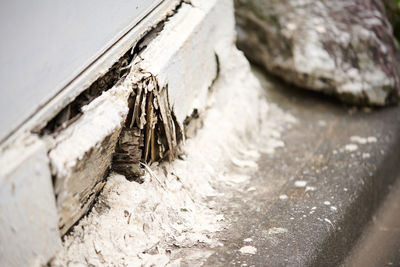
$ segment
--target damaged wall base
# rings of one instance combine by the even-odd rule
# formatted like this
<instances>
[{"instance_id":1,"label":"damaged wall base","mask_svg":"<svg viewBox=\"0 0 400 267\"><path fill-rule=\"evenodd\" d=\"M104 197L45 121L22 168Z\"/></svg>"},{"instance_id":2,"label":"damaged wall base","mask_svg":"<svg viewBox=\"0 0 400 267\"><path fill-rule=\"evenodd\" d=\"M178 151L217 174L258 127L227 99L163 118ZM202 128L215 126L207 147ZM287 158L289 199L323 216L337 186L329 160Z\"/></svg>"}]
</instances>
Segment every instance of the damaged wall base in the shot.
<instances>
[{"instance_id":1,"label":"damaged wall base","mask_svg":"<svg viewBox=\"0 0 400 267\"><path fill-rule=\"evenodd\" d=\"M189 4L182 2L176 12L146 36L141 42L141 46L130 65L130 71L124 79L81 108L81 115L55 132L46 132L37 140L45 147L43 157L45 174L37 173L50 184L53 179L58 217L56 213L52 188L43 187L39 190L47 190L44 195L48 195L50 223L49 229L33 230L37 233L48 232L54 240L57 235L57 241L45 243L52 248L47 252L40 251L34 256L26 256L29 262L37 256L43 256L42 261L46 261L59 246L58 229L61 235L65 235L92 206L94 201L106 182L106 177L111 169L123 174L129 179L140 181L137 177L143 173L140 164L150 163L163 159L171 160L176 156L179 143L185 139L184 129L193 114L202 114L212 102L209 97L220 68L219 61L226 63L225 75L230 75L229 57L238 57L244 70L249 71L248 63L234 48L235 35L234 30L233 7L230 1L193 1ZM11 176L9 171L2 176L2 181ZM8 235L1 233L1 241ZM17 205L24 205L16 198ZM5 157L2 167L7 164ZM58 227L55 222L59 216ZM146 164L146 171L151 172ZM33 250L28 245L27 250Z\"/></svg>"},{"instance_id":2,"label":"damaged wall base","mask_svg":"<svg viewBox=\"0 0 400 267\"><path fill-rule=\"evenodd\" d=\"M208 108L199 115L203 125L192 138L188 138L182 147L180 159L151 164L146 170L142 184L127 181L124 176L111 172L107 183L92 211L80 221L65 238L64 248L49 265L54 266L64 265L70 262L87 265L150 266L199 266L213 253L212 248L223 245L216 239L216 234L228 225L218 206L218 197L227 198L227 192L231 194L236 190L250 188L250 176L257 168L257 160L261 151L271 152L276 148L282 146L279 136L283 129L282 125L293 123L293 118L276 107L269 106L265 99L259 82L250 71L250 66L242 54L231 43L219 52L221 72L208 94ZM221 187L233 188L233 191L221 191Z\"/></svg>"},{"instance_id":3,"label":"damaged wall base","mask_svg":"<svg viewBox=\"0 0 400 267\"><path fill-rule=\"evenodd\" d=\"M125 175L131 180L139 180L138 175L143 174L140 162L150 163L164 158L172 160L176 153L178 143L183 139L183 124L186 118L191 115L194 109L200 111L204 110L209 89L217 74L217 63L215 54L224 43L233 44L234 36L231 30L231 36L226 38L225 24L221 22L219 27L214 27L223 4L217 4L217 1L208 1L204 3L182 4L175 15L169 18L162 27L157 27L142 42L144 48L140 50L131 64L131 70L125 79L84 107L80 118L54 136L43 136L51 145L49 155L60 217L59 225L62 235L66 233L75 222L85 214L103 185L103 178L111 166L111 159L113 169ZM234 25L232 17L225 22Z\"/></svg>"}]
</instances>

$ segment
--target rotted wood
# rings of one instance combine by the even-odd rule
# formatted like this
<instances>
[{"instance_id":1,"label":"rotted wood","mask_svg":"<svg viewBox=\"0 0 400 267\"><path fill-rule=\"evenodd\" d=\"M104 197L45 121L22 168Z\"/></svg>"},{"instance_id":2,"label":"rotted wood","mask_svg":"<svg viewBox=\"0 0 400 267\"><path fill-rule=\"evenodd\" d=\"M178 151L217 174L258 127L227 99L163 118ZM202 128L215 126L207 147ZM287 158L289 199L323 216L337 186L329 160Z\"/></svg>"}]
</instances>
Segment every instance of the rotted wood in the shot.
<instances>
[{"instance_id":1,"label":"rotted wood","mask_svg":"<svg viewBox=\"0 0 400 267\"><path fill-rule=\"evenodd\" d=\"M168 101L168 87L160 88L155 77L149 73L145 73L137 71L139 74L133 85L133 92L129 104L130 110L121 133L113 159L113 170L124 175L130 180L134 180L140 182L140 176L144 174L140 162L149 163L158 161L167 158L171 160L175 157L178 144L182 137L181 130L176 121Z\"/></svg>"}]
</instances>

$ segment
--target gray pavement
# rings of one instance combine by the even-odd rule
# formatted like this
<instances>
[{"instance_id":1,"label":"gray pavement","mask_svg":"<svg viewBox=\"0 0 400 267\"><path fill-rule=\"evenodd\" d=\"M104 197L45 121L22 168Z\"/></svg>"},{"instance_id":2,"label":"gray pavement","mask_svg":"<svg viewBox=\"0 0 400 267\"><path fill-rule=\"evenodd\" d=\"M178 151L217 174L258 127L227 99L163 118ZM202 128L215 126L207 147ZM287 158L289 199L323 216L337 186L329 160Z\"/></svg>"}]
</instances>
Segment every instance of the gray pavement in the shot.
<instances>
[{"instance_id":1,"label":"gray pavement","mask_svg":"<svg viewBox=\"0 0 400 267\"><path fill-rule=\"evenodd\" d=\"M389 217L392 240L389 246L376 246L374 250L380 261L357 261L357 256L374 243L375 237L368 237L374 223L383 213L378 209L382 203L398 203L397 199L384 202L399 174L400 164L400 109L396 106L380 109L365 109L346 106L329 97L288 86L272 78L266 79L259 75L265 85L273 81L275 86L267 92L269 99L294 115L298 121L292 128L287 130L283 137L286 146L272 155L263 155L259 161L260 169L251 181L255 191L235 192L234 196L221 205L225 215L232 224L218 235L224 246L214 249L214 253L206 262L206 266L336 266L344 264L351 266L381 266L382 263L395 266L400 266L398 249L400 245L399 234L399 215ZM247 245L255 247L257 251L254 255L240 253L239 249ZM391 214L391 210L399 212L399 207L391 206L386 214ZM393 251L385 255L389 248ZM352 257L348 258L351 250Z\"/></svg>"}]
</instances>

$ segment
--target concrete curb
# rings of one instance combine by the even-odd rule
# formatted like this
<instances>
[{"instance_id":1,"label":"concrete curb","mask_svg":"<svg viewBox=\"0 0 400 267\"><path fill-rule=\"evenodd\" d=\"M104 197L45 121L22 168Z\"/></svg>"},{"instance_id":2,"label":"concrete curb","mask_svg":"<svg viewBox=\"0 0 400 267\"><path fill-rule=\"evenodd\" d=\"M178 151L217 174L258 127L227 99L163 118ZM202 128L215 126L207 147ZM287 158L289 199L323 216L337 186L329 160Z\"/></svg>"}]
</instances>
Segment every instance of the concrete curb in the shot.
<instances>
[{"instance_id":1,"label":"concrete curb","mask_svg":"<svg viewBox=\"0 0 400 267\"><path fill-rule=\"evenodd\" d=\"M315 93L302 92L273 80L262 78L270 100L292 113L299 122L284 135L285 148L271 156L266 155L260 161L260 171L252 180L254 187L258 189L253 193L245 192L239 195L234 203L226 203L227 207L235 207L237 213L229 219L233 222L230 228L219 236L224 242L225 246L219 249L208 259L207 266L244 265L255 266L337 266L343 262L389 191L392 185L398 178L400 156L398 152L400 145L400 107L392 107L381 109L359 109L343 105ZM256 255L244 255L239 252L239 248L247 244L257 248ZM247 238L251 238L251 243L243 242Z\"/></svg>"}]
</instances>

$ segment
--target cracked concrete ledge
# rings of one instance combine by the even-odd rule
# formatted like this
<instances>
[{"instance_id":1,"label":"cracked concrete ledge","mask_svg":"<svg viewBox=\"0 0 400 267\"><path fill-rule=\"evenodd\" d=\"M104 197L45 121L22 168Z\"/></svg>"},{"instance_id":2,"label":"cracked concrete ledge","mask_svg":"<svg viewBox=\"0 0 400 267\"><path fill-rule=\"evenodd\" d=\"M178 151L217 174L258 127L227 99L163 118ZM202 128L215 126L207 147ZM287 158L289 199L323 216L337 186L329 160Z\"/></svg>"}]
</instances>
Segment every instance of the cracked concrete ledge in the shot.
<instances>
[{"instance_id":1,"label":"cracked concrete ledge","mask_svg":"<svg viewBox=\"0 0 400 267\"><path fill-rule=\"evenodd\" d=\"M124 83L104 93L88 105L83 107L83 115L74 123L53 138L43 138L53 145L49 152L49 156L52 175L54 180L55 191L60 218L59 226L62 235L86 212L97 194L104 184L102 181L105 174L110 167L112 155L115 149L115 145L119 136L122 124L128 112L128 99L131 91Z\"/></svg>"},{"instance_id":2,"label":"cracked concrete ledge","mask_svg":"<svg viewBox=\"0 0 400 267\"><path fill-rule=\"evenodd\" d=\"M0 194L1 198L0 205L0 266L29 266L37 264L41 262L46 262L57 250L61 248L61 241L59 237L59 232L57 224L58 217L56 209L49 167L49 161L47 154L46 144L41 140L36 137L33 136L16 145L14 149L9 150L0 157Z\"/></svg>"}]
</instances>

